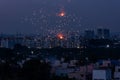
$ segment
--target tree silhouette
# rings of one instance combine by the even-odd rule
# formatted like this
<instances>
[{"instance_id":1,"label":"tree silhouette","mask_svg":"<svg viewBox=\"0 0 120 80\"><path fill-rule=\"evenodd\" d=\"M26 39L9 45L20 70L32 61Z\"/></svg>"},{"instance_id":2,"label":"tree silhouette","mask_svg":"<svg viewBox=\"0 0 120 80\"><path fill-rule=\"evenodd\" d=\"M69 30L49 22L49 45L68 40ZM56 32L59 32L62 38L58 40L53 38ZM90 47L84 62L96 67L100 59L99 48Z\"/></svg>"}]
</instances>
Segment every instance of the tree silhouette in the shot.
<instances>
[{"instance_id":1,"label":"tree silhouette","mask_svg":"<svg viewBox=\"0 0 120 80\"><path fill-rule=\"evenodd\" d=\"M23 66L21 74L22 73L21 77L22 75L22 80L49 80L50 76L50 67L47 63L41 62L39 61L41 60L29 60L31 61L27 61Z\"/></svg>"}]
</instances>

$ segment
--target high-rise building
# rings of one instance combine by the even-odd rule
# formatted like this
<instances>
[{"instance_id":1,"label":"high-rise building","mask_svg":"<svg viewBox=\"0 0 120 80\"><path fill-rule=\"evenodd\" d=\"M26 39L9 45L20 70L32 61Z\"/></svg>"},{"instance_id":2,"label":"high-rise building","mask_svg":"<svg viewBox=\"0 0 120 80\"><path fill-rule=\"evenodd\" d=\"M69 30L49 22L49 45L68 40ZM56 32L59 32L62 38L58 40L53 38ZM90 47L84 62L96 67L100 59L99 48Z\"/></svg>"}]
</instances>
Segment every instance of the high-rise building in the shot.
<instances>
[{"instance_id":1,"label":"high-rise building","mask_svg":"<svg viewBox=\"0 0 120 80\"><path fill-rule=\"evenodd\" d=\"M109 39L110 37L110 30L108 29L101 28L97 29L97 37L100 39Z\"/></svg>"},{"instance_id":2,"label":"high-rise building","mask_svg":"<svg viewBox=\"0 0 120 80\"><path fill-rule=\"evenodd\" d=\"M111 70L107 69L95 69L97 70L93 70L93 74L92 78L94 78L91 80L112 80L111 76L112 74L111 75Z\"/></svg>"},{"instance_id":3,"label":"high-rise building","mask_svg":"<svg viewBox=\"0 0 120 80\"><path fill-rule=\"evenodd\" d=\"M85 39L94 39L95 37L95 35L94 30L85 30L85 31L84 35Z\"/></svg>"}]
</instances>

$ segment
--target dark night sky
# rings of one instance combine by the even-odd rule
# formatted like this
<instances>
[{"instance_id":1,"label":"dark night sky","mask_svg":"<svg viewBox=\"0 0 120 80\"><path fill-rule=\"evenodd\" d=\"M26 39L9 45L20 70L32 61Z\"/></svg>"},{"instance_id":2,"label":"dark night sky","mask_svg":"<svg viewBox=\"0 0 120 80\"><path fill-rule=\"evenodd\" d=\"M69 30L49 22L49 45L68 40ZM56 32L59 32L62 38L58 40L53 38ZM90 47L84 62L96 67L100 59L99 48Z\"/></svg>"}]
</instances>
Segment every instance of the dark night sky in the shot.
<instances>
[{"instance_id":1,"label":"dark night sky","mask_svg":"<svg viewBox=\"0 0 120 80\"><path fill-rule=\"evenodd\" d=\"M73 28L74 30L78 29L82 31L86 29L87 28L92 29L96 29L96 28L101 26L106 28L110 28L113 32L119 32L120 30L120 0L0 0L0 32L7 33L14 33L18 32L25 33L36 33L42 30L50 29L52 30L53 28L57 30L59 28L64 29L68 29ZM62 9L65 13L65 16L67 16L67 18L62 17L55 15L57 14L61 11ZM76 20L74 21L70 21L74 19Z\"/></svg>"}]
</instances>

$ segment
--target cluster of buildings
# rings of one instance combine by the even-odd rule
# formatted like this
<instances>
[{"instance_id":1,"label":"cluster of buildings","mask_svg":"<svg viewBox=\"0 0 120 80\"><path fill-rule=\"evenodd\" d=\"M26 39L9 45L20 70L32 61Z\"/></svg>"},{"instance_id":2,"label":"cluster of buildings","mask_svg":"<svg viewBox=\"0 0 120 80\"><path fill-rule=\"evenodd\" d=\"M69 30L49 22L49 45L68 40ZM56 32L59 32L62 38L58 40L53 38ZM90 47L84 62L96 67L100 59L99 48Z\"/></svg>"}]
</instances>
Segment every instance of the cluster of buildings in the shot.
<instances>
[{"instance_id":1,"label":"cluster of buildings","mask_svg":"<svg viewBox=\"0 0 120 80\"><path fill-rule=\"evenodd\" d=\"M52 69L51 70L51 74L55 74L57 76L64 76L70 78L74 78L77 80L120 80L120 60L99 60L96 62L90 62L88 58L84 59L87 61L78 60L74 59L74 60L65 61L64 57L59 60L60 59L45 58L40 52L38 55L33 53L35 52L33 51L30 52L31 55L28 55L26 59L26 56L24 61L24 59L21 61L17 61L17 65L18 64L22 67L23 64L27 61L31 60L31 58L35 58L40 55L40 56L44 57L44 60L40 60L43 62L46 61L44 62L50 63ZM0 47L10 48L14 48L15 44L20 44L29 48L33 47L34 48L40 48L38 49L45 48L52 48L60 46L66 48L85 48L87 43L86 41L88 40L92 40L94 42L92 39L97 39L101 40L101 39L105 42L104 40L108 40L111 39L110 32L110 30L109 29L99 28L96 32L93 30L85 30L84 34L82 37L79 32L74 32L66 34L59 33L54 35L47 35L29 36L1 36L0 39ZM105 44L99 46L104 47L103 45L108 48L110 45L105 43ZM120 43L119 41L115 44L118 45L120 47L120 45L117 44ZM19 51L18 53L17 51L17 55L20 55ZM51 56L48 52L47 56L49 55ZM3 63L6 61L2 60ZM90 44L92 47L94 46ZM117 47L116 45L115 47Z\"/></svg>"},{"instance_id":2,"label":"cluster of buildings","mask_svg":"<svg viewBox=\"0 0 120 80\"><path fill-rule=\"evenodd\" d=\"M35 37L37 36L31 37L32 36L28 37L25 36L21 37L8 37L4 38L4 37L0 39L0 46L2 47L9 48L13 48L15 44L20 44L24 46L26 46L30 48L41 48L39 49L44 48L51 48L61 46L61 47L70 48L75 48L80 47L80 42L81 44L80 37L81 36L67 37L67 38L62 35L60 36L56 36L52 37L48 36L43 36Z\"/></svg>"},{"instance_id":3,"label":"cluster of buildings","mask_svg":"<svg viewBox=\"0 0 120 80\"><path fill-rule=\"evenodd\" d=\"M51 66L52 64L52 70L51 72L56 75L59 76L68 76L68 78L75 78L77 80L120 80L120 60L102 60L95 63L89 63L82 65L78 65L76 64L80 62L77 60L70 60L70 62L64 62L63 59L61 60L56 60L53 62L52 62Z\"/></svg>"},{"instance_id":4,"label":"cluster of buildings","mask_svg":"<svg viewBox=\"0 0 120 80\"><path fill-rule=\"evenodd\" d=\"M110 30L105 28L98 28L97 31L91 30L85 30L84 35L85 38L88 39L96 39L94 38L99 39L110 39ZM96 31L96 35L95 33Z\"/></svg>"},{"instance_id":5,"label":"cluster of buildings","mask_svg":"<svg viewBox=\"0 0 120 80\"><path fill-rule=\"evenodd\" d=\"M84 48L87 43L88 42L84 42L87 40L94 39L111 39L110 35L110 31L109 29L99 28L98 30L97 28L96 34L94 30L85 30L84 35L81 35L80 32L71 32L61 33L51 34L53 35L49 34L38 35L30 36L6 36L8 37L2 36L0 38L0 47L11 48L13 48L15 44L20 44L26 46L30 48L30 47L39 48L52 48L60 46L66 48Z\"/></svg>"}]
</instances>

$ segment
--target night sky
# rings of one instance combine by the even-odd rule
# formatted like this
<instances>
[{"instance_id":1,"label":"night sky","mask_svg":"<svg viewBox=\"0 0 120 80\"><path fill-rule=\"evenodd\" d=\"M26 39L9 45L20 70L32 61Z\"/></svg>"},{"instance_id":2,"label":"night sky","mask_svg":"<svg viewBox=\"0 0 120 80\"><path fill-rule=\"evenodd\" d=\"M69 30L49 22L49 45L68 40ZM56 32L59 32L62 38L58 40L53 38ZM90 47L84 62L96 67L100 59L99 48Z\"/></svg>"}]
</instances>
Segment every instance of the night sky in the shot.
<instances>
[{"instance_id":1,"label":"night sky","mask_svg":"<svg viewBox=\"0 0 120 80\"><path fill-rule=\"evenodd\" d=\"M86 29L95 29L99 27L103 27L108 28L113 32L119 32L120 30L120 0L0 0L0 32L5 33L17 33L15 32L22 33L38 33L42 31L57 30L57 31L66 30L78 30L83 31Z\"/></svg>"}]
</instances>

